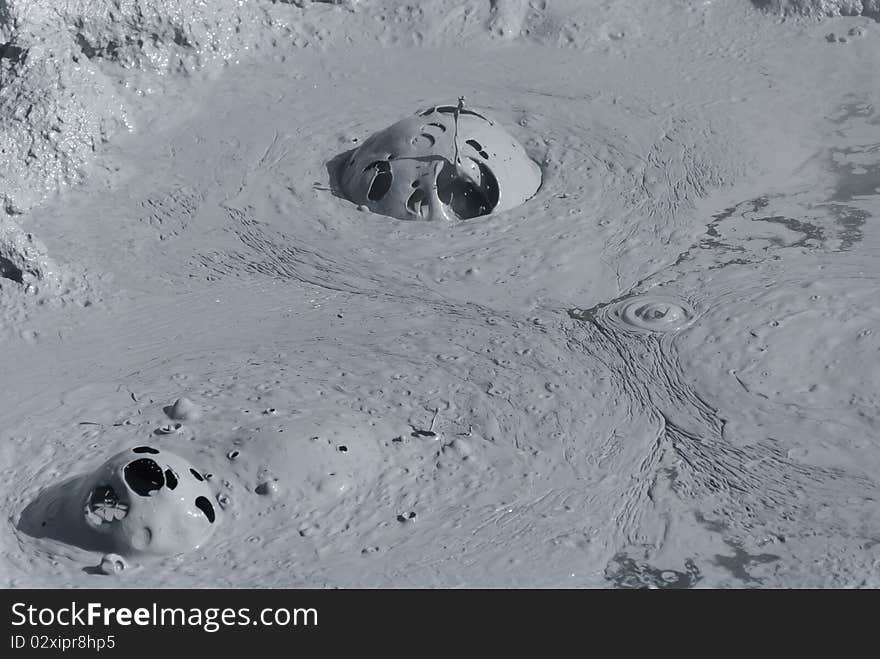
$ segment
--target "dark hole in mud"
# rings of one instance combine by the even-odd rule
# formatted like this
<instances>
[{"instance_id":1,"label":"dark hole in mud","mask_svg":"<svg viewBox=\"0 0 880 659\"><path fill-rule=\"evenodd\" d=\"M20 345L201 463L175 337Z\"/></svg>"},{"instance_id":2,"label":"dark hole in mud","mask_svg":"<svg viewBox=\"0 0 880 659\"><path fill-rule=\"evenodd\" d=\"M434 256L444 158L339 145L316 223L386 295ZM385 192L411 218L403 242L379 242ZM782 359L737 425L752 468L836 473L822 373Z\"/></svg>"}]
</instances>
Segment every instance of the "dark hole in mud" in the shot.
<instances>
[{"instance_id":1,"label":"dark hole in mud","mask_svg":"<svg viewBox=\"0 0 880 659\"><path fill-rule=\"evenodd\" d=\"M193 476L199 481L204 481L204 480L203 476L196 471L197 470L191 468L190 471Z\"/></svg>"},{"instance_id":2,"label":"dark hole in mud","mask_svg":"<svg viewBox=\"0 0 880 659\"><path fill-rule=\"evenodd\" d=\"M348 451L348 450L347 446L343 445L341 445L338 447L338 451L343 453Z\"/></svg>"},{"instance_id":3,"label":"dark hole in mud","mask_svg":"<svg viewBox=\"0 0 880 659\"><path fill-rule=\"evenodd\" d=\"M159 454L159 450L146 446L140 446L131 450L135 453L142 454L142 453L155 454Z\"/></svg>"},{"instance_id":4,"label":"dark hole in mud","mask_svg":"<svg viewBox=\"0 0 880 659\"><path fill-rule=\"evenodd\" d=\"M466 109L462 109L459 113L460 116L465 115L470 115L475 116L485 121L491 125L494 124L484 116L474 111ZM457 107L451 106L439 106L435 110L442 114L455 114Z\"/></svg>"},{"instance_id":5,"label":"dark hole in mud","mask_svg":"<svg viewBox=\"0 0 880 659\"><path fill-rule=\"evenodd\" d=\"M412 188L418 188L420 184L421 183L417 180L414 180L411 185Z\"/></svg>"},{"instance_id":6,"label":"dark hole in mud","mask_svg":"<svg viewBox=\"0 0 880 659\"><path fill-rule=\"evenodd\" d=\"M416 429L411 433L413 437L435 437L436 433L429 430L424 430Z\"/></svg>"},{"instance_id":7,"label":"dark hole in mud","mask_svg":"<svg viewBox=\"0 0 880 659\"><path fill-rule=\"evenodd\" d=\"M170 469L165 469L165 480L166 484L169 489L174 490L178 484L178 480L174 472Z\"/></svg>"},{"instance_id":8,"label":"dark hole in mud","mask_svg":"<svg viewBox=\"0 0 880 659\"><path fill-rule=\"evenodd\" d=\"M12 263L10 260L0 256L0 278L5 278L20 284L23 283L23 271Z\"/></svg>"},{"instance_id":9,"label":"dark hole in mud","mask_svg":"<svg viewBox=\"0 0 880 659\"><path fill-rule=\"evenodd\" d=\"M196 498L195 503L196 507L200 509L205 515L211 524L215 521L215 511L210 501L205 496L200 496Z\"/></svg>"},{"instance_id":10,"label":"dark hole in mud","mask_svg":"<svg viewBox=\"0 0 880 659\"><path fill-rule=\"evenodd\" d=\"M436 122L432 122L427 124L427 126L430 126L435 127L439 129L443 132L446 132L447 128L443 124Z\"/></svg>"},{"instance_id":11,"label":"dark hole in mud","mask_svg":"<svg viewBox=\"0 0 880 659\"><path fill-rule=\"evenodd\" d=\"M161 489L165 482L163 472L161 468L154 460L147 458L141 458L126 465L124 472L125 481L134 492L141 496L149 496L154 491Z\"/></svg>"},{"instance_id":12,"label":"dark hole in mud","mask_svg":"<svg viewBox=\"0 0 880 659\"><path fill-rule=\"evenodd\" d=\"M27 49L22 48L10 43L0 44L0 59L7 59L19 63L24 62L27 56Z\"/></svg>"},{"instance_id":13,"label":"dark hole in mud","mask_svg":"<svg viewBox=\"0 0 880 659\"><path fill-rule=\"evenodd\" d=\"M489 156L487 152L479 142L471 139L466 141L466 144L470 145L474 150L478 152L481 157L485 159L489 159Z\"/></svg>"},{"instance_id":14,"label":"dark hole in mud","mask_svg":"<svg viewBox=\"0 0 880 659\"><path fill-rule=\"evenodd\" d=\"M393 179L389 161L379 161L369 166L366 171L371 167L375 166L376 173L372 181L367 195L369 200L374 201L379 201L387 194L391 187Z\"/></svg>"},{"instance_id":15,"label":"dark hole in mud","mask_svg":"<svg viewBox=\"0 0 880 659\"><path fill-rule=\"evenodd\" d=\"M429 147L434 145L436 141L434 137L427 133L421 133L420 137L428 142ZM414 145L417 142L417 138L413 140Z\"/></svg>"},{"instance_id":16,"label":"dark hole in mud","mask_svg":"<svg viewBox=\"0 0 880 659\"><path fill-rule=\"evenodd\" d=\"M459 175L450 162L444 167L437 179L438 195L441 201L451 208L460 219L468 219L489 214L495 207L499 200L499 189L497 180L490 170L486 165L475 160L471 159L477 166L480 173L480 180L476 181Z\"/></svg>"},{"instance_id":17,"label":"dark hole in mud","mask_svg":"<svg viewBox=\"0 0 880 659\"><path fill-rule=\"evenodd\" d=\"M426 200L426 195L424 191L420 189L416 189L410 196L407 202L407 209L416 215L421 216L421 209Z\"/></svg>"}]
</instances>

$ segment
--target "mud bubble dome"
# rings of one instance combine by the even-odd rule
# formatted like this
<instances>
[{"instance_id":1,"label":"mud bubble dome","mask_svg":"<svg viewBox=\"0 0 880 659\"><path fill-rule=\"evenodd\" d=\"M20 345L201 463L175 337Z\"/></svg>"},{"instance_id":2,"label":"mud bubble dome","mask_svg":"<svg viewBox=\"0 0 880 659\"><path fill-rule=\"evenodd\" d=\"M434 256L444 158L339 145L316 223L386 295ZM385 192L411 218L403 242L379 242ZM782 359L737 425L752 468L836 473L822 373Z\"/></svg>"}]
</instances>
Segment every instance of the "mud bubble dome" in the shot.
<instances>
[{"instance_id":1,"label":"mud bubble dome","mask_svg":"<svg viewBox=\"0 0 880 659\"><path fill-rule=\"evenodd\" d=\"M203 544L213 532L218 517L211 492L201 473L180 456L148 446L140 446L114 455L84 480L78 494L85 526L106 541L107 548L124 555L137 554L173 554L185 552Z\"/></svg>"},{"instance_id":2,"label":"mud bubble dome","mask_svg":"<svg viewBox=\"0 0 880 659\"><path fill-rule=\"evenodd\" d=\"M468 219L514 208L531 198L541 185L541 170L517 140L484 112L467 107L462 97L457 104L432 106L372 135L344 161L339 172L339 180L343 194L351 201L375 213L406 220L445 220Z\"/></svg>"}]
</instances>

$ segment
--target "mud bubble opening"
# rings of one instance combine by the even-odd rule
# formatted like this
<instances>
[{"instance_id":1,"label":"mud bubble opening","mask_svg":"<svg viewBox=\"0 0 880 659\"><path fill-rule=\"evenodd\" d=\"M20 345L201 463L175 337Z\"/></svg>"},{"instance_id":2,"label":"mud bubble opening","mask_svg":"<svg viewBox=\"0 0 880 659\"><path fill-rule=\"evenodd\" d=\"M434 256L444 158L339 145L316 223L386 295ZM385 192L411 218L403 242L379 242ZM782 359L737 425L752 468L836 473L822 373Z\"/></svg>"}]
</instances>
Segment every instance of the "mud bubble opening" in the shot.
<instances>
[{"instance_id":1,"label":"mud bubble opening","mask_svg":"<svg viewBox=\"0 0 880 659\"><path fill-rule=\"evenodd\" d=\"M365 207L375 213L405 220L466 220L517 207L532 197L541 185L541 171L516 138L481 111L449 105L431 106L372 135L357 148L334 159L336 184L342 196L359 207Z\"/></svg>"}]
</instances>

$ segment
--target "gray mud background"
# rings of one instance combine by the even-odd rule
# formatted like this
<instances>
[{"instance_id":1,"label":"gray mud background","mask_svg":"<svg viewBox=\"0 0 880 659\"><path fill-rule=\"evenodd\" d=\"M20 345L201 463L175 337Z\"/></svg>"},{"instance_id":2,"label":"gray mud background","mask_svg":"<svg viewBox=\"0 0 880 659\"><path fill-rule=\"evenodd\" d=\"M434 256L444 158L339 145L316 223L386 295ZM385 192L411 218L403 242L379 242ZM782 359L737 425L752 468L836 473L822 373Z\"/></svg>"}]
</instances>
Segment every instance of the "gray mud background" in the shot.
<instances>
[{"instance_id":1,"label":"gray mud background","mask_svg":"<svg viewBox=\"0 0 880 659\"><path fill-rule=\"evenodd\" d=\"M0 498L6 528L0 535L2 586L183 587L227 586L880 587L880 22L876 0L626 0L371 0L327 2L152 0L0 0ZM370 212L340 195L336 162L373 134L422 109L462 97L501 124L540 168L540 189L521 205L465 220L408 221Z\"/></svg>"}]
</instances>

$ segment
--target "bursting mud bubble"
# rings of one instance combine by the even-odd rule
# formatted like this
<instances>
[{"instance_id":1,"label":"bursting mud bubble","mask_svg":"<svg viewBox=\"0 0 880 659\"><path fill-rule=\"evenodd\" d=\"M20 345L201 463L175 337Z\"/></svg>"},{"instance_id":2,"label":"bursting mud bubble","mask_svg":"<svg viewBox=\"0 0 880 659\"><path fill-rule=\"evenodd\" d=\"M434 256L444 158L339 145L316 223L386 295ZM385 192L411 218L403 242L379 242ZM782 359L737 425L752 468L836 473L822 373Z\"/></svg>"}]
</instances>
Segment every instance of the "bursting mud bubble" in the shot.
<instances>
[{"instance_id":1,"label":"bursting mud bubble","mask_svg":"<svg viewBox=\"0 0 880 659\"><path fill-rule=\"evenodd\" d=\"M83 547L99 549L127 556L149 554L165 555L185 553L202 545L213 533L217 516L214 496L199 472L184 459L172 453L147 446L139 446L111 457L91 474L81 476L62 487L51 488L43 492L23 513L25 531L35 535L62 539Z\"/></svg>"},{"instance_id":2,"label":"bursting mud bubble","mask_svg":"<svg viewBox=\"0 0 880 659\"><path fill-rule=\"evenodd\" d=\"M779 1L361 0L357 2L8 0L0 3L0 367L1 580L4 586L237 587L875 587L880 585L880 498L878 328L880 173L877 8L866 0Z\"/></svg>"},{"instance_id":3,"label":"bursting mud bubble","mask_svg":"<svg viewBox=\"0 0 880 659\"><path fill-rule=\"evenodd\" d=\"M344 192L353 203L365 205L375 212L400 219L433 220L468 219L514 208L525 202L538 190L541 180L540 170L516 139L481 112L463 106L439 105L427 109L369 137L343 164L340 176Z\"/></svg>"}]
</instances>

